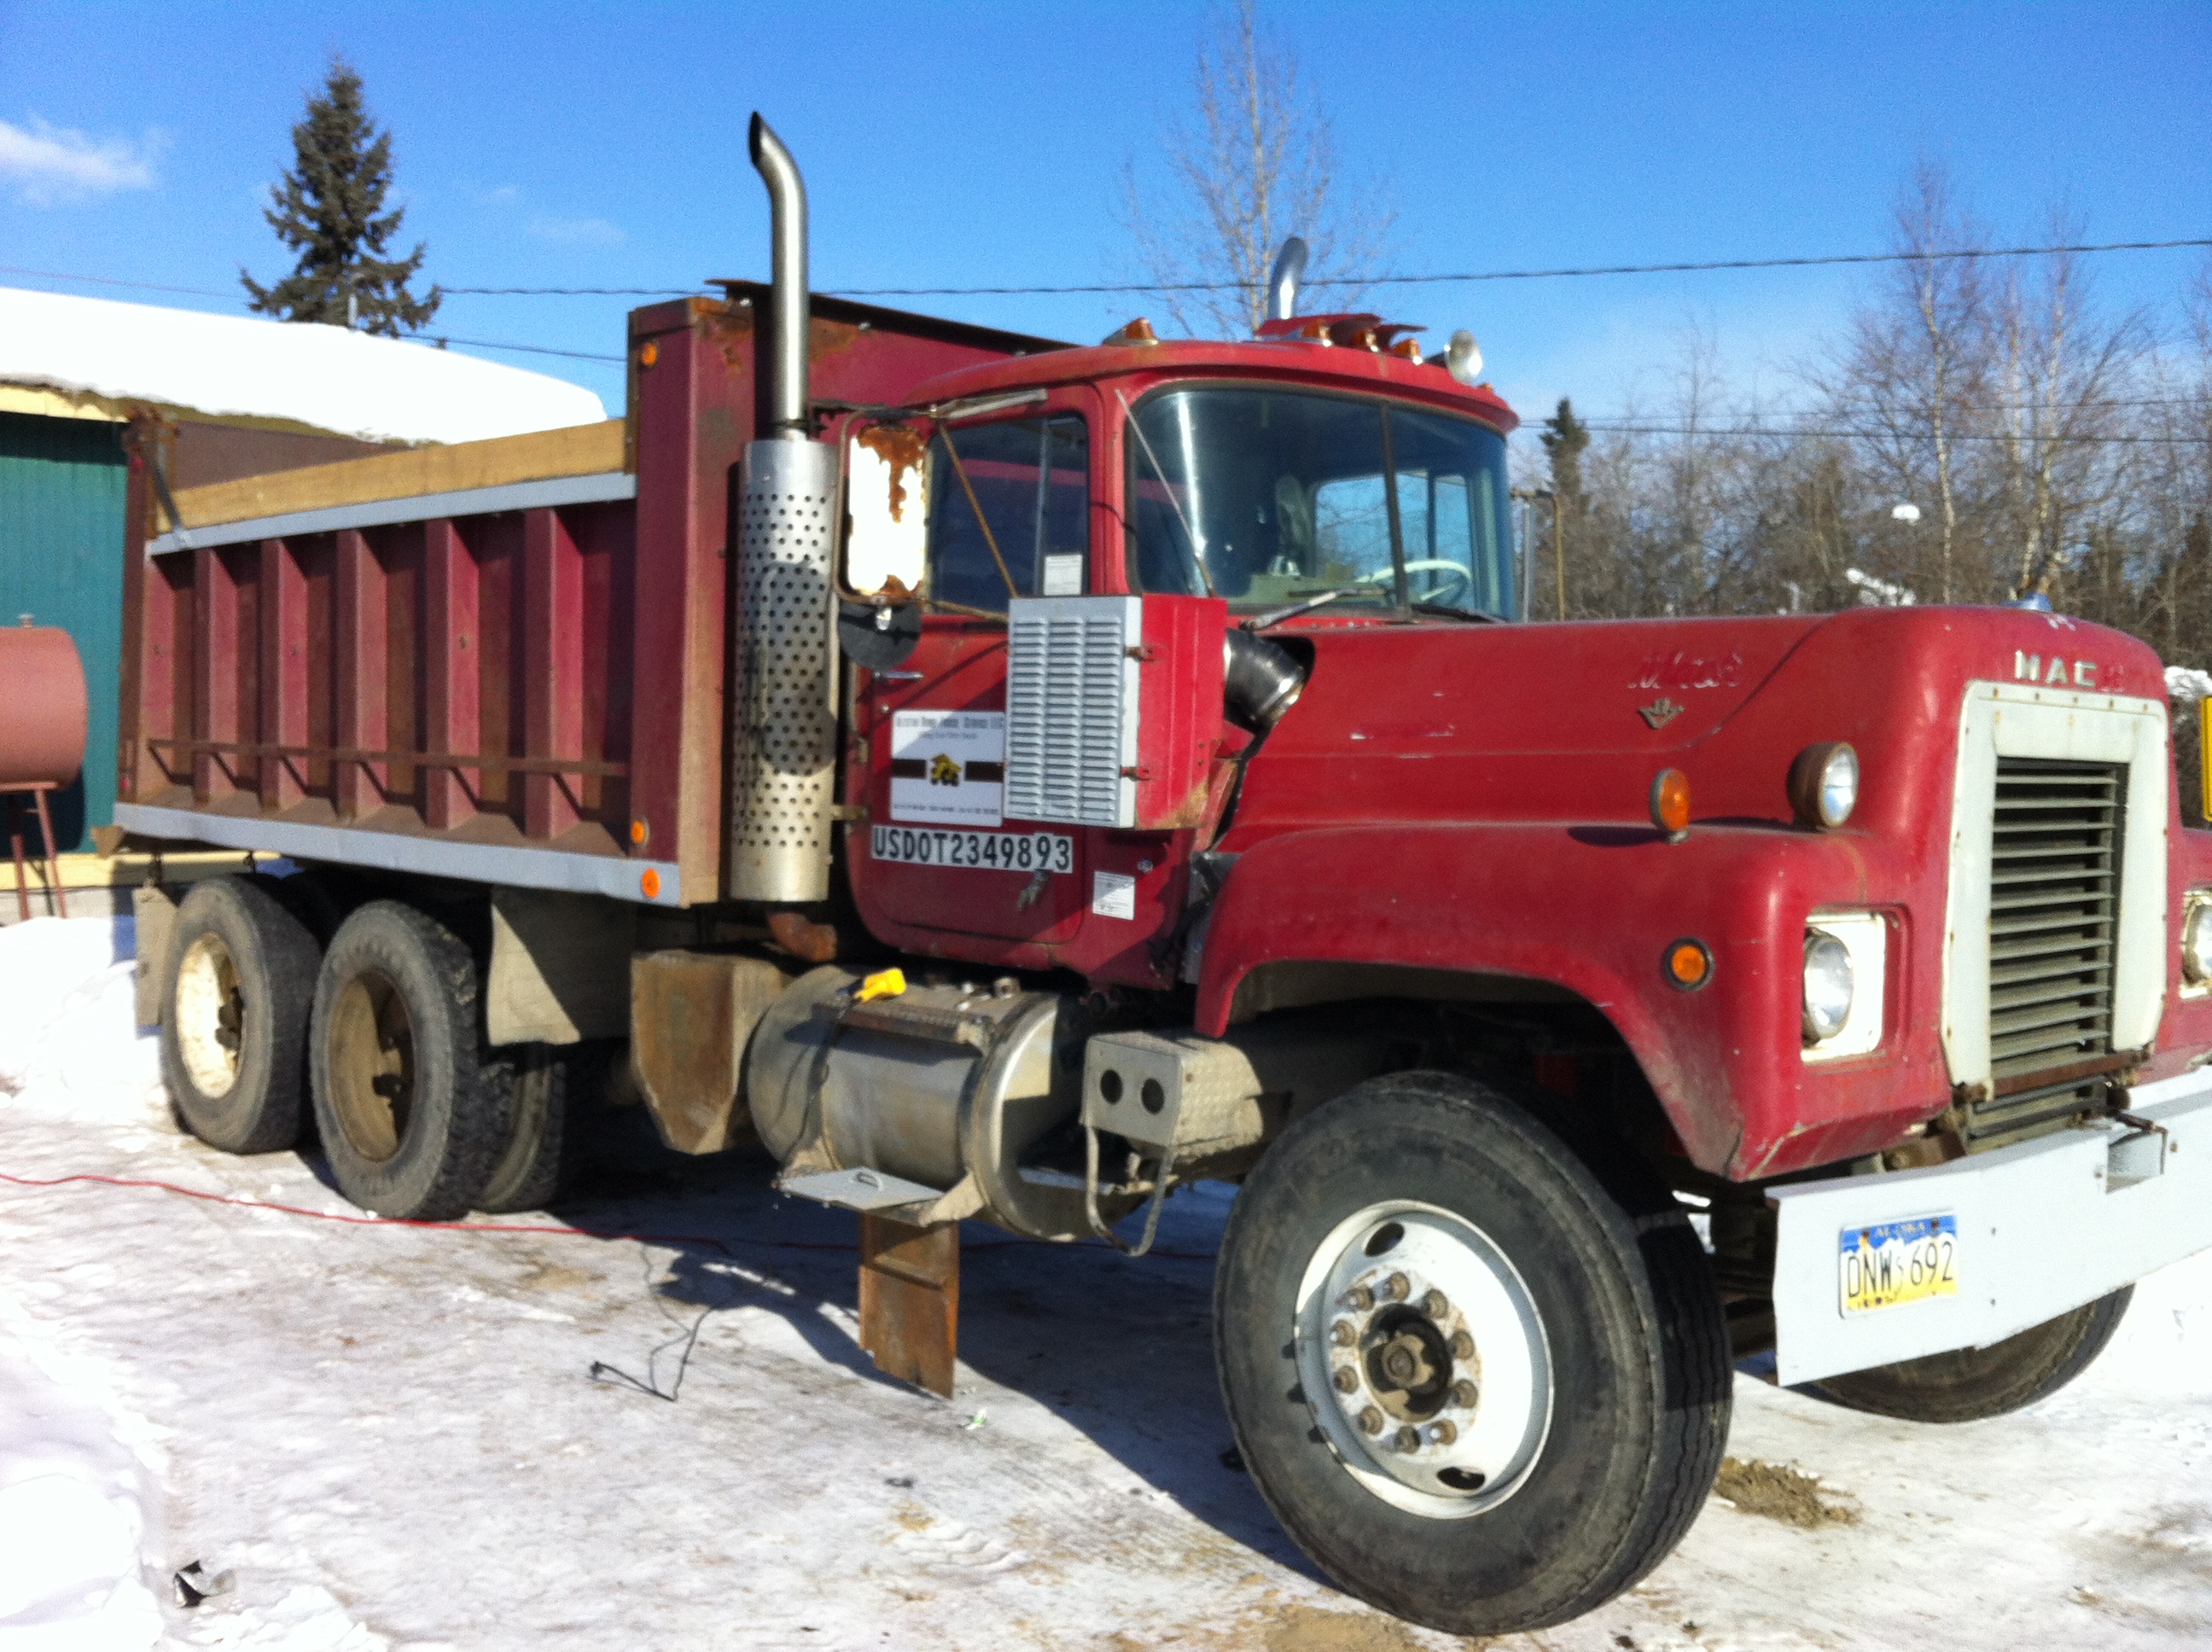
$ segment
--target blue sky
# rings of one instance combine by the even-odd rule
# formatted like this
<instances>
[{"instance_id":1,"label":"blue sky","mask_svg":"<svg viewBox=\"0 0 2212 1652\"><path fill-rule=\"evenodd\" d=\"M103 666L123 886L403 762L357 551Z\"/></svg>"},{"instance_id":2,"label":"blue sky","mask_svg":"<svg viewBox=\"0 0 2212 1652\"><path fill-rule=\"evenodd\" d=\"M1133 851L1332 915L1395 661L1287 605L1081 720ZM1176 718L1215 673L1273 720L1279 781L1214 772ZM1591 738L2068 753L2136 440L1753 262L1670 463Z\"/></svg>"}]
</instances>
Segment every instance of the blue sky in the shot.
<instances>
[{"instance_id":1,"label":"blue sky","mask_svg":"<svg viewBox=\"0 0 2212 1652\"><path fill-rule=\"evenodd\" d=\"M799 157L812 194L817 288L1084 282L1136 274L1114 210L1122 163L1147 167L1161 121L1185 100L1206 5L572 6L538 4L112 5L0 0L0 264L234 292L241 263L267 281L288 267L258 210L289 152L288 129L332 51L351 58L394 141L409 235L429 243L428 275L453 285L670 285L766 270L766 207L743 152L746 114L761 107ZM1347 173L1385 181L1401 212L1392 263L1409 273L1880 251L1899 186L1920 154L1941 159L2002 239L2033 236L2063 202L2099 241L2212 236L2212 5L1872 5L1336 4L1262 0L1262 21L1294 48L1326 100ZM1384 307L1407 319L1476 331L1498 385L1533 417L1563 393L1603 414L1664 375L1687 328L1711 335L1733 377L1787 395L1787 364L1837 327L1868 277L1831 270L1495 283L1402 290ZM618 354L624 300L454 297L434 326L454 336ZM1134 297L969 298L901 301L1015 329L1089 340L1153 306ZM2101 295L2170 326L2202 252L2116 253L2094 260ZM618 366L485 351L587 384L619 411ZM101 289L0 273L0 282L221 310L226 299Z\"/></svg>"}]
</instances>

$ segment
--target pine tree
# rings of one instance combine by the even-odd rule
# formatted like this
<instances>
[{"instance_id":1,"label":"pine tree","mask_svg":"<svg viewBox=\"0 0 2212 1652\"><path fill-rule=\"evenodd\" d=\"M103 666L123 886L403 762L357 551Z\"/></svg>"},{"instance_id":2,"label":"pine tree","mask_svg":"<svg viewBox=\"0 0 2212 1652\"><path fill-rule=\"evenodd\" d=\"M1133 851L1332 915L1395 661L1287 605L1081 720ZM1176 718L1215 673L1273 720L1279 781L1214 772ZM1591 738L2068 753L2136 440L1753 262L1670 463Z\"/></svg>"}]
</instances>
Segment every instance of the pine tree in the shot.
<instances>
[{"instance_id":1,"label":"pine tree","mask_svg":"<svg viewBox=\"0 0 2212 1652\"><path fill-rule=\"evenodd\" d=\"M1577 532L1585 515L1585 500L1580 469L1580 456L1590 443L1589 430L1574 414L1570 398L1561 398L1553 416L1545 422L1540 440L1547 457L1551 475L1551 506L1544 551L1553 563L1553 617L1566 618L1571 610L1567 592L1567 544ZM1577 577L1578 588L1587 581Z\"/></svg>"},{"instance_id":2,"label":"pine tree","mask_svg":"<svg viewBox=\"0 0 2212 1652\"><path fill-rule=\"evenodd\" d=\"M425 259L423 243L404 258L386 258L387 242L401 224L404 209L382 211L392 179L390 132L377 131L363 103L362 78L341 57L332 58L323 94L309 98L305 118L292 128L296 164L271 191L264 217L284 245L300 252L294 272L264 288L241 269L241 282L252 297L249 307L289 321L336 324L390 337L422 328L434 316L443 297L437 287L418 300L407 288Z\"/></svg>"},{"instance_id":3,"label":"pine tree","mask_svg":"<svg viewBox=\"0 0 2212 1652\"><path fill-rule=\"evenodd\" d=\"M1552 489L1555 498L1567 501L1570 513L1577 512L1583 501L1579 457L1590 443L1589 429L1574 414L1570 398L1562 398L1553 416L1545 422L1540 440L1550 464Z\"/></svg>"}]
</instances>

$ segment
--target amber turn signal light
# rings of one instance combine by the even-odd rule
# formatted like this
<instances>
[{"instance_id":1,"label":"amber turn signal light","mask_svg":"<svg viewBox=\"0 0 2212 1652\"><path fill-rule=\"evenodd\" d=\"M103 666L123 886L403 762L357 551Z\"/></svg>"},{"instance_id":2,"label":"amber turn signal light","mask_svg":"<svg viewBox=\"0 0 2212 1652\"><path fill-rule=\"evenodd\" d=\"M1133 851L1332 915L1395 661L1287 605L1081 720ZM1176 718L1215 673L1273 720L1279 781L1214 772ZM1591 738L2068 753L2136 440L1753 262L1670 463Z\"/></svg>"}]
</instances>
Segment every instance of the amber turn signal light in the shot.
<instances>
[{"instance_id":1,"label":"amber turn signal light","mask_svg":"<svg viewBox=\"0 0 2212 1652\"><path fill-rule=\"evenodd\" d=\"M648 867L641 873L639 887L643 896L647 900L658 899L661 888L661 879L657 869Z\"/></svg>"},{"instance_id":2,"label":"amber turn signal light","mask_svg":"<svg viewBox=\"0 0 2212 1652\"><path fill-rule=\"evenodd\" d=\"M1710 981L1712 972L1712 958L1704 944L1693 938L1683 938L1672 943L1666 951L1665 962L1666 972L1672 984L1683 990L1694 990L1703 987Z\"/></svg>"},{"instance_id":3,"label":"amber turn signal light","mask_svg":"<svg viewBox=\"0 0 2212 1652\"><path fill-rule=\"evenodd\" d=\"M1650 816L1654 825L1665 834L1670 842L1681 841L1687 834L1690 819L1690 788L1686 775L1680 769L1669 768L1659 772L1652 783L1649 798Z\"/></svg>"},{"instance_id":4,"label":"amber turn signal light","mask_svg":"<svg viewBox=\"0 0 2212 1652\"><path fill-rule=\"evenodd\" d=\"M640 367L649 369L657 364L659 351L657 342L649 340L640 346L637 357Z\"/></svg>"},{"instance_id":5,"label":"amber turn signal light","mask_svg":"<svg viewBox=\"0 0 2212 1652\"><path fill-rule=\"evenodd\" d=\"M647 843L649 839L649 826L642 817L632 819L629 830L629 840L634 847L642 849Z\"/></svg>"}]
</instances>

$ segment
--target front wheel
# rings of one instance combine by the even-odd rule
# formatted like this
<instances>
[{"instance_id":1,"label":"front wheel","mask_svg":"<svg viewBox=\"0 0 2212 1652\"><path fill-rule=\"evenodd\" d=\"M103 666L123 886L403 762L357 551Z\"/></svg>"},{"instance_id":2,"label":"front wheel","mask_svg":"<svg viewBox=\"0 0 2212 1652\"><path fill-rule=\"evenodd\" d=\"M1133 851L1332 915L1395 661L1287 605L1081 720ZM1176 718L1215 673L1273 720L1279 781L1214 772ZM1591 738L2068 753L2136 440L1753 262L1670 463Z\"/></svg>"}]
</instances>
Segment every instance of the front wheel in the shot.
<instances>
[{"instance_id":1,"label":"front wheel","mask_svg":"<svg viewBox=\"0 0 2212 1652\"><path fill-rule=\"evenodd\" d=\"M1852 1409L1889 1417L1933 1423L1954 1423L1985 1419L2022 1408L2053 1394L2086 1370L2111 1341L2132 1298L2132 1285L1988 1346L1936 1354L1825 1379L1809 1387L1812 1392Z\"/></svg>"},{"instance_id":2,"label":"front wheel","mask_svg":"<svg viewBox=\"0 0 2212 1652\"><path fill-rule=\"evenodd\" d=\"M1413 1072L1369 1082L1315 1111L1273 1147L1239 1194L1224 1239L1216 1292L1217 1356L1235 1437L1264 1497L1299 1546L1348 1591L1405 1619L1459 1636L1504 1635L1558 1624L1598 1606L1649 1572L1688 1529L1717 1472L1729 1417L1730 1376L1726 1327L1701 1245L1666 1191L1599 1145L1579 1155L1528 1112L1487 1086L1451 1075Z\"/></svg>"}]
</instances>

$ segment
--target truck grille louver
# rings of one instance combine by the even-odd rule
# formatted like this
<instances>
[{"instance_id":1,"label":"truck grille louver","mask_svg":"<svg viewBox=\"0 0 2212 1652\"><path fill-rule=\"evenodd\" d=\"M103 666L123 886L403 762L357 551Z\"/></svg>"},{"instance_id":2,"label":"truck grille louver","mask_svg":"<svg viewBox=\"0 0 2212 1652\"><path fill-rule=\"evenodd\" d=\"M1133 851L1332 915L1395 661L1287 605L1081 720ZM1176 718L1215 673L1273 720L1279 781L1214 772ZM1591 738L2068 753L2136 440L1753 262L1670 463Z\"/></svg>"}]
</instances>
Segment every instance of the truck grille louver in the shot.
<instances>
[{"instance_id":1,"label":"truck grille louver","mask_svg":"<svg viewBox=\"0 0 2212 1652\"><path fill-rule=\"evenodd\" d=\"M2000 756L1996 767L1989 945L1991 1078L1994 1084L2075 1064L2111 1050L2114 957L2127 766ZM2107 1081L2100 1078L2038 1086L1969 1106L1966 1137L1970 1150L1993 1147L2046 1132L2102 1103Z\"/></svg>"},{"instance_id":2,"label":"truck grille louver","mask_svg":"<svg viewBox=\"0 0 2212 1652\"><path fill-rule=\"evenodd\" d=\"M1011 604L1007 668L1005 815L1017 821L1126 828L1134 823L1137 695L1135 647L1142 634L1141 603L1134 598L1015 598Z\"/></svg>"}]
</instances>

